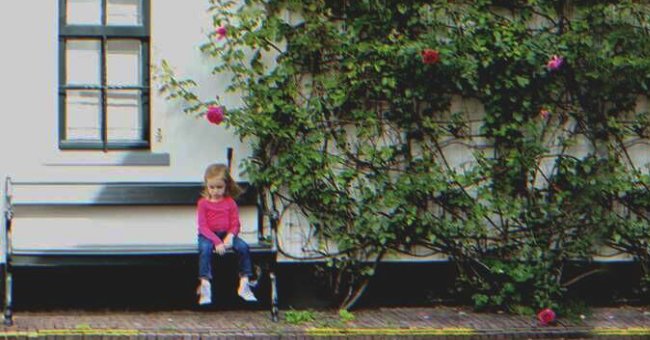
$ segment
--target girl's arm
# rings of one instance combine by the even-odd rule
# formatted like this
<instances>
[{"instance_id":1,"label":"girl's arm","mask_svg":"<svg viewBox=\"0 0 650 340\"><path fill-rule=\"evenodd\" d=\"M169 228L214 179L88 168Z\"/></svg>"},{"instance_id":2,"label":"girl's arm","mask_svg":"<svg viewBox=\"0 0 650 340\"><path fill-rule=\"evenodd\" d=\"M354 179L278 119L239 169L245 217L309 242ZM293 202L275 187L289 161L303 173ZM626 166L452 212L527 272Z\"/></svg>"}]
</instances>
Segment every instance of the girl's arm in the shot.
<instances>
[{"instance_id":1,"label":"girl's arm","mask_svg":"<svg viewBox=\"0 0 650 340\"><path fill-rule=\"evenodd\" d=\"M236 203L234 199L231 199L231 205L229 220L230 225L229 228L228 233L234 235L232 236L236 236L239 234L240 230L240 221L237 203Z\"/></svg>"},{"instance_id":2,"label":"girl's arm","mask_svg":"<svg viewBox=\"0 0 650 340\"><path fill-rule=\"evenodd\" d=\"M215 246L221 244L222 240L213 232L209 229L206 216L207 210L205 202L202 198L197 205L197 213L198 231L200 235L202 235L212 241Z\"/></svg>"}]
</instances>

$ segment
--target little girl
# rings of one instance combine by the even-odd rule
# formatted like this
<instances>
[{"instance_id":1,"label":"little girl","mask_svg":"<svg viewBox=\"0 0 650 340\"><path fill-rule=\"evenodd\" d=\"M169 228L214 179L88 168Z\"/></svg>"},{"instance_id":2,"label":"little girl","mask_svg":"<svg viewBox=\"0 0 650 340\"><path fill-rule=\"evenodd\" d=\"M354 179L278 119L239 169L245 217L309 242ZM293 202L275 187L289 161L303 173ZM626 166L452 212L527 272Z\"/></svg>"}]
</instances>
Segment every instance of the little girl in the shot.
<instances>
[{"instance_id":1,"label":"little girl","mask_svg":"<svg viewBox=\"0 0 650 340\"><path fill-rule=\"evenodd\" d=\"M204 189L202 196L197 205L199 260L199 286L197 290L199 297L199 304L203 305L211 303L212 256L213 251L223 256L228 248L232 248L238 257L239 277L238 295L246 301L258 301L251 290L249 279L252 275L252 264L248 244L237 236L240 230L238 207L233 197L237 197L242 191L231 177L225 164L212 164L206 169L204 177Z\"/></svg>"}]
</instances>

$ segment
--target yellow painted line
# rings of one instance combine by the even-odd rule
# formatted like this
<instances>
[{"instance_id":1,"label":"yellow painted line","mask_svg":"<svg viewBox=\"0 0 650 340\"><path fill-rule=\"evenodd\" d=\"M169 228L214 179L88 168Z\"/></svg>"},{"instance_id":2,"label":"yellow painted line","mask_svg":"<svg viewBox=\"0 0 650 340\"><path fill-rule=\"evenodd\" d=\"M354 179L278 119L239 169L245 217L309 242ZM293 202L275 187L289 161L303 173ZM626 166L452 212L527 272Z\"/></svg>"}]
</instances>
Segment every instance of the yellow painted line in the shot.
<instances>
[{"instance_id":1,"label":"yellow painted line","mask_svg":"<svg viewBox=\"0 0 650 340\"><path fill-rule=\"evenodd\" d=\"M137 330L127 329L94 329L46 329L36 331L40 334L45 335L77 335L75 334L84 335L137 335L141 333L141 332Z\"/></svg>"},{"instance_id":2,"label":"yellow painted line","mask_svg":"<svg viewBox=\"0 0 650 340\"><path fill-rule=\"evenodd\" d=\"M306 333L310 335L317 336L355 335L396 335L394 336L405 335L473 335L477 334L475 330L470 328L307 328Z\"/></svg>"},{"instance_id":3,"label":"yellow painted line","mask_svg":"<svg viewBox=\"0 0 650 340\"><path fill-rule=\"evenodd\" d=\"M306 328L306 334L314 336L346 336L344 335L357 336L410 336L456 336L479 335L480 332L471 328ZM104 329L81 328L77 329L44 329L32 331L0 331L0 337L27 337L32 338L46 336L72 336L95 335L130 336L135 336L144 334L173 333L173 330L149 330L123 329ZM650 327L613 328L601 327L597 327L588 332L593 335L632 336L646 336L650 335ZM193 334L192 331L183 331L182 333L188 333ZM501 330L506 333L508 330Z\"/></svg>"},{"instance_id":4,"label":"yellow painted line","mask_svg":"<svg viewBox=\"0 0 650 340\"><path fill-rule=\"evenodd\" d=\"M617 328L597 327L590 332L595 335L627 335L631 336L642 335L650 335L650 328L646 327Z\"/></svg>"}]
</instances>

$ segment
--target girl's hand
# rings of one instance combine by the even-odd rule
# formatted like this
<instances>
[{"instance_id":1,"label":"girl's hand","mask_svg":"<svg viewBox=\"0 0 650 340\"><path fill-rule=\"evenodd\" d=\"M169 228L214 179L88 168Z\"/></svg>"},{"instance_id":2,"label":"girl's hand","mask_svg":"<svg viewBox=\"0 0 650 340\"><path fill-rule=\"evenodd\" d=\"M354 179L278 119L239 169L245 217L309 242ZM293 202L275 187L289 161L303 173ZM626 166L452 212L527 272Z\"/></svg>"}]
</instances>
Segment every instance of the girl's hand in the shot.
<instances>
[{"instance_id":1,"label":"girl's hand","mask_svg":"<svg viewBox=\"0 0 650 340\"><path fill-rule=\"evenodd\" d=\"M224 244L222 243L218 245L215 245L214 249L217 254L220 255L224 255L226 252L226 248Z\"/></svg>"},{"instance_id":2,"label":"girl's hand","mask_svg":"<svg viewBox=\"0 0 650 340\"><path fill-rule=\"evenodd\" d=\"M233 240L234 238L233 234L229 233L224 237L223 242L226 248L231 248L233 244Z\"/></svg>"}]
</instances>

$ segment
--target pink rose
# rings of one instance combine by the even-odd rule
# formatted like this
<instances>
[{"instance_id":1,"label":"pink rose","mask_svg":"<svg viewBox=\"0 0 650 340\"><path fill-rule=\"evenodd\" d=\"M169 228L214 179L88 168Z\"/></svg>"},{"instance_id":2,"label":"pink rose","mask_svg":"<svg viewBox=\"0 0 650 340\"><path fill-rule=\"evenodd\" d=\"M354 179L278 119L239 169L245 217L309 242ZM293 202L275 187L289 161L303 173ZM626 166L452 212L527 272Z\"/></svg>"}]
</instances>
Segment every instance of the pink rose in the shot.
<instances>
[{"instance_id":1,"label":"pink rose","mask_svg":"<svg viewBox=\"0 0 650 340\"><path fill-rule=\"evenodd\" d=\"M207 120L211 123L217 125L218 125L223 122L225 114L225 112L222 106L210 106L207 111L206 116Z\"/></svg>"},{"instance_id":2,"label":"pink rose","mask_svg":"<svg viewBox=\"0 0 650 340\"><path fill-rule=\"evenodd\" d=\"M553 55L549 61L547 63L547 68L552 71L560 68L564 61L564 58L560 56L556 55Z\"/></svg>"},{"instance_id":3,"label":"pink rose","mask_svg":"<svg viewBox=\"0 0 650 340\"><path fill-rule=\"evenodd\" d=\"M428 48L421 51L422 61L425 64L434 64L438 62L440 58L439 52L437 50L429 49Z\"/></svg>"},{"instance_id":4,"label":"pink rose","mask_svg":"<svg viewBox=\"0 0 650 340\"><path fill-rule=\"evenodd\" d=\"M542 325L545 326L549 325L554 324L556 320L556 316L555 312L551 309L550 308L546 308L542 310L537 314L537 318Z\"/></svg>"},{"instance_id":5,"label":"pink rose","mask_svg":"<svg viewBox=\"0 0 650 340\"><path fill-rule=\"evenodd\" d=\"M227 33L227 29L226 27L222 25L223 26L218 27L215 32L217 36L217 40L220 40L226 37Z\"/></svg>"},{"instance_id":6,"label":"pink rose","mask_svg":"<svg viewBox=\"0 0 650 340\"><path fill-rule=\"evenodd\" d=\"M539 113L540 115L543 119L547 119L550 116L551 112L543 108L542 108Z\"/></svg>"}]
</instances>

